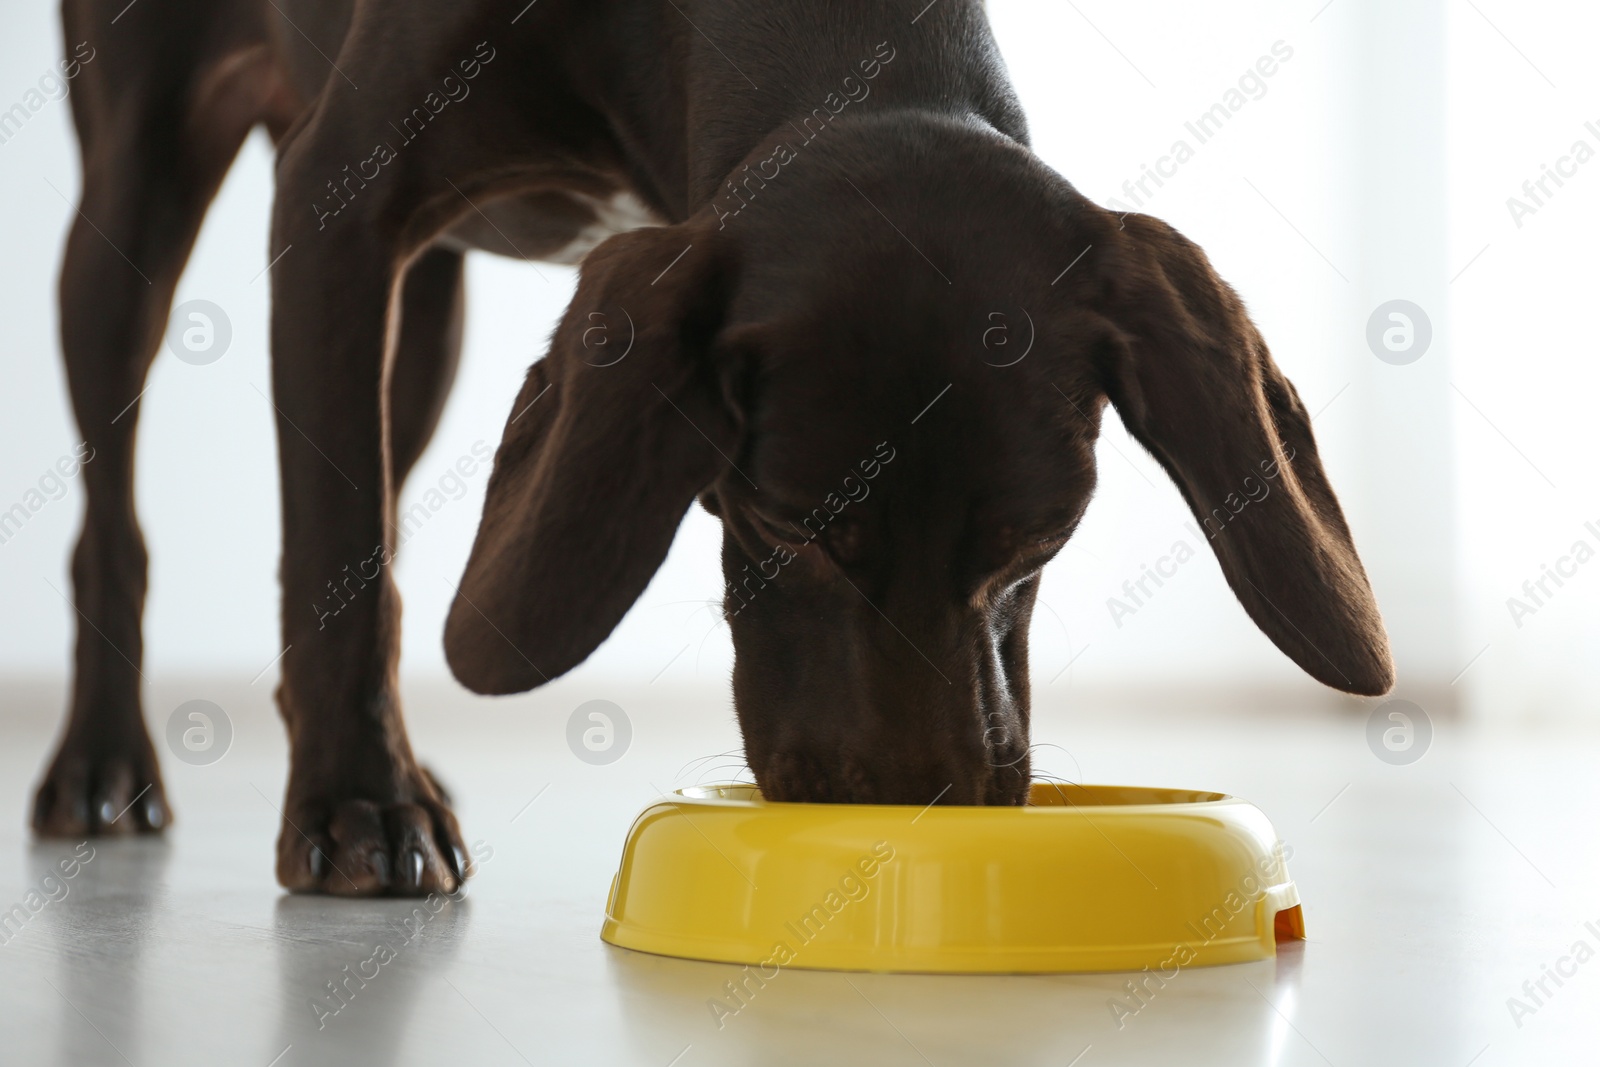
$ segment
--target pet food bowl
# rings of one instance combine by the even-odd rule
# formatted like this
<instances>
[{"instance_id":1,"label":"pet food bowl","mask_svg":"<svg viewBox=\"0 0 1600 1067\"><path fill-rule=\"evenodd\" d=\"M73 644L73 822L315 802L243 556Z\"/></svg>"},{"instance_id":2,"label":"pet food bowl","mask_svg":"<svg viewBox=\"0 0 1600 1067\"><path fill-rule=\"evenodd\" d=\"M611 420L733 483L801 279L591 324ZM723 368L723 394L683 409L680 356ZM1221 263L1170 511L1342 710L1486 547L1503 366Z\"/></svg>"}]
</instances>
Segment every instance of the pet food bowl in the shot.
<instances>
[{"instance_id":1,"label":"pet food bowl","mask_svg":"<svg viewBox=\"0 0 1600 1067\"><path fill-rule=\"evenodd\" d=\"M1158 970L1258 960L1274 956L1277 941L1304 938L1299 896L1268 818L1252 804L1223 794L1172 789L1035 783L1028 807L767 803L752 784L685 788L647 807L632 825L610 893L601 936L609 944L661 955L755 966L769 977L781 967L887 972L958 973L1026 973Z\"/></svg>"}]
</instances>

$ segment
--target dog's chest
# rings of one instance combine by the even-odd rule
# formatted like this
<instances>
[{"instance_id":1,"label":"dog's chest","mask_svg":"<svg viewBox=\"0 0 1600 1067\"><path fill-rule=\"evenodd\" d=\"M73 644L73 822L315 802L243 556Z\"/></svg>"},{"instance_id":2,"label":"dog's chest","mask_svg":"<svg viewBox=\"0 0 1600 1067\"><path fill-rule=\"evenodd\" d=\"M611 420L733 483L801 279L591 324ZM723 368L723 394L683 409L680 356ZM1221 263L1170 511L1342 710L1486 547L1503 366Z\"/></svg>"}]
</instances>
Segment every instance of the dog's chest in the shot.
<instances>
[{"instance_id":1,"label":"dog's chest","mask_svg":"<svg viewBox=\"0 0 1600 1067\"><path fill-rule=\"evenodd\" d=\"M614 234L647 226L664 225L665 221L631 192L624 191L601 197L574 191L551 191L514 196L480 204L450 229L441 243L463 250L475 249L518 258L563 264L577 264L596 246Z\"/></svg>"}]
</instances>

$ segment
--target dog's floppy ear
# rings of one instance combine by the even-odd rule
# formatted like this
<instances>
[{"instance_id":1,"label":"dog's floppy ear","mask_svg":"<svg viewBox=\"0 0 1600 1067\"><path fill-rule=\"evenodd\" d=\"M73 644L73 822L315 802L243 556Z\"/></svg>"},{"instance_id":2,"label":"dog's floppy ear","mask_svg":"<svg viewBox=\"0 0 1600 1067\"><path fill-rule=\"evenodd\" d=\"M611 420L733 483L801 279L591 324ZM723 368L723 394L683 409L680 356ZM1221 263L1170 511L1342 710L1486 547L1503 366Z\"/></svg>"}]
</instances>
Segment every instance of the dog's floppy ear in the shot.
<instances>
[{"instance_id":1,"label":"dog's floppy ear","mask_svg":"<svg viewBox=\"0 0 1600 1067\"><path fill-rule=\"evenodd\" d=\"M1393 685L1393 665L1378 608L1343 514L1321 464L1306 411L1290 381L1279 371L1236 293L1216 275L1200 249L1159 220L1131 214L1110 250L1103 275L1106 315L1113 325L1103 386L1130 433L1164 466L1198 519L1230 585L1251 618L1278 647L1318 681L1352 694L1381 695Z\"/></svg>"},{"instance_id":2,"label":"dog's floppy ear","mask_svg":"<svg viewBox=\"0 0 1600 1067\"><path fill-rule=\"evenodd\" d=\"M580 663L608 636L657 571L694 496L714 480L737 449L738 424L726 405L713 350L726 302L728 262L712 231L691 221L676 227L635 231L612 238L587 256L575 297L554 335L548 356L532 367L511 412L489 482L483 518L445 629L445 651L454 676L474 692L493 694L522 692L555 678Z\"/></svg>"}]
</instances>

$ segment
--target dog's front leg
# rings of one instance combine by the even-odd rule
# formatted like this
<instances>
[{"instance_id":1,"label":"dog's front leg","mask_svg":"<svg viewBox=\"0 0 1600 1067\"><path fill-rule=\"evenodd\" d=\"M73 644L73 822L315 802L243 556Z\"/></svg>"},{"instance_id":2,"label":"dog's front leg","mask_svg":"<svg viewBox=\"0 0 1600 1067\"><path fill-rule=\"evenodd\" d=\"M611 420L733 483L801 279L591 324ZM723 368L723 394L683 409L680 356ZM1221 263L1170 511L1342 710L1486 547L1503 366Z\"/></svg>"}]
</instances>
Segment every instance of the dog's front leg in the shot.
<instances>
[{"instance_id":1,"label":"dog's front leg","mask_svg":"<svg viewBox=\"0 0 1600 1067\"><path fill-rule=\"evenodd\" d=\"M331 218L319 211L350 142L337 108L327 108L283 152L273 230L273 384L282 485L283 681L277 696L289 731L291 766L277 855L277 877L288 889L356 895L452 891L466 873L465 849L448 802L412 755L402 718L396 680L400 607L391 569L397 536L389 521L394 473L388 450L385 368L395 343L390 305L404 258L405 182L389 174Z\"/></svg>"}]
</instances>

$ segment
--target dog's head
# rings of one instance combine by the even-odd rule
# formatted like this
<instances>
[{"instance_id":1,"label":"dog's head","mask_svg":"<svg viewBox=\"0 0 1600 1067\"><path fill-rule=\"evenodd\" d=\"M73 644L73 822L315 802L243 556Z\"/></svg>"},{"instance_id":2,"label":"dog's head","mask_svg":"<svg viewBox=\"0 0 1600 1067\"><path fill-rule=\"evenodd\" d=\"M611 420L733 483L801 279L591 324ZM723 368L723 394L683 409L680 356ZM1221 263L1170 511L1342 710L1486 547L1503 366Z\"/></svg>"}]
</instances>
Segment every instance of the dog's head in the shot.
<instances>
[{"instance_id":1,"label":"dog's head","mask_svg":"<svg viewBox=\"0 0 1600 1067\"><path fill-rule=\"evenodd\" d=\"M1393 684L1386 635L1348 528L1321 466L1307 413L1234 294L1195 246L1158 220L1101 211L1021 148L989 131L950 127L889 153L871 130L794 159L761 185L745 183L747 205L730 217L727 202L680 225L613 237L585 261L577 295L514 405L491 479L483 522L446 629L446 653L457 678L479 693L526 691L576 666L610 633L662 563L683 515L697 498L724 523L725 608L737 654L733 686L749 764L771 799L903 803L1023 803L1029 779L1027 633L1041 570L1077 527L1095 485L1094 445L1107 401L1183 492L1244 609L1268 637L1314 678L1349 693L1382 694Z\"/></svg>"}]
</instances>

